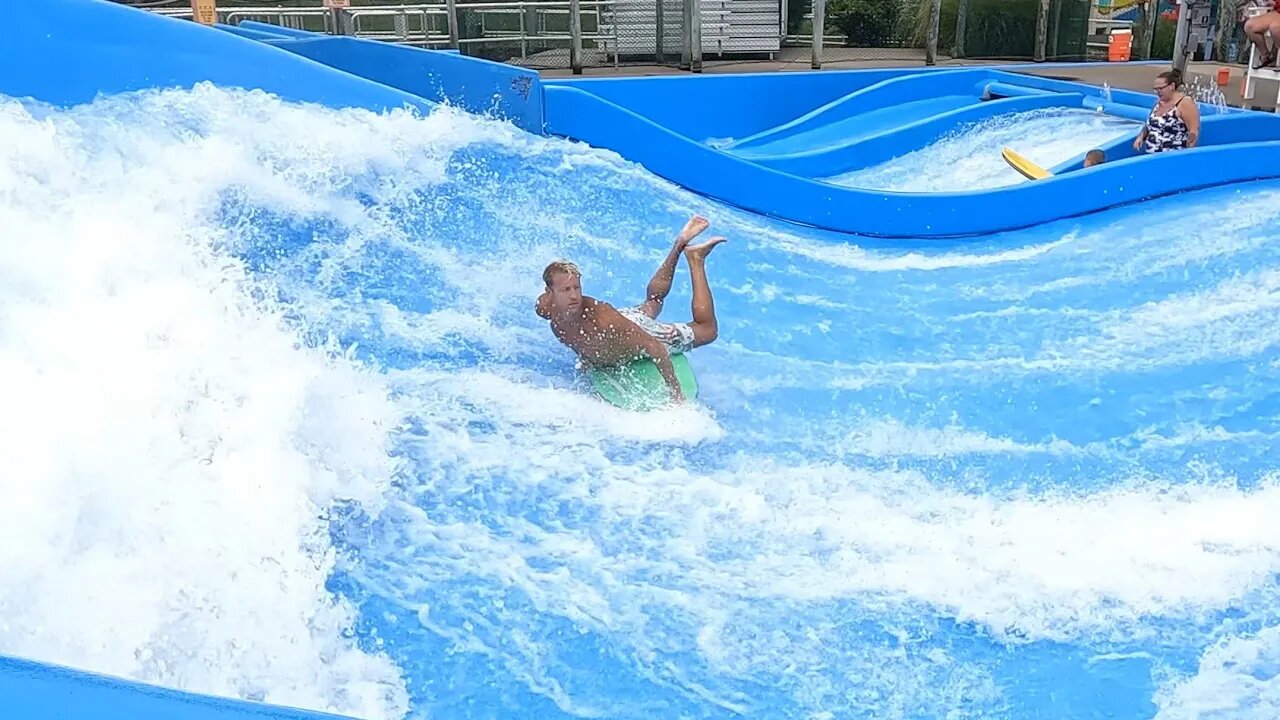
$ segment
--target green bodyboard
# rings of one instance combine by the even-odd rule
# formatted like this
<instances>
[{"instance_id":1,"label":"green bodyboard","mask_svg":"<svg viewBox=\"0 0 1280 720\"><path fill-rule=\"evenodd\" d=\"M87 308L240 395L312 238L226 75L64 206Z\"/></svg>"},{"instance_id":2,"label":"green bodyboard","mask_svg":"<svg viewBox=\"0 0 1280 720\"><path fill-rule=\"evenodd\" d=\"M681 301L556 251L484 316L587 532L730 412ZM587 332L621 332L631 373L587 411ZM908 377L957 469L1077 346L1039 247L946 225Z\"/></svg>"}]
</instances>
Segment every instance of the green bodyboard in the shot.
<instances>
[{"instance_id":1,"label":"green bodyboard","mask_svg":"<svg viewBox=\"0 0 1280 720\"><path fill-rule=\"evenodd\" d=\"M623 409L637 411L646 411L655 409L669 403L671 399L670 391L657 366L652 360L646 358L623 365L589 370L586 374L596 392L606 401ZM682 352L671 356L673 366L686 400L694 400L697 396L697 383L688 359Z\"/></svg>"}]
</instances>

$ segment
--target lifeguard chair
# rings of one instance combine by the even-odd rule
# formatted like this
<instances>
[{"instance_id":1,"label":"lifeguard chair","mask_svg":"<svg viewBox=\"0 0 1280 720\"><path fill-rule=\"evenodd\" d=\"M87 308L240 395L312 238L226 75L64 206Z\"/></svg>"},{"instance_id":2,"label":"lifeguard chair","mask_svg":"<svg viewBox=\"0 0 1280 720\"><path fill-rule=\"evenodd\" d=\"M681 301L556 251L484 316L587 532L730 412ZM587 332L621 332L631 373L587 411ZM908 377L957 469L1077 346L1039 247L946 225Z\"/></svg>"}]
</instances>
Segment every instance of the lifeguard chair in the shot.
<instances>
[{"instance_id":1,"label":"lifeguard chair","mask_svg":"<svg viewBox=\"0 0 1280 720\"><path fill-rule=\"evenodd\" d=\"M1243 100L1251 100L1255 97L1256 84L1257 80L1264 80L1280 82L1280 72L1273 67L1255 68L1257 49L1250 42L1250 51L1243 81L1242 96ZM1258 7L1251 7L1244 12L1247 19L1269 12L1267 8ZM1280 112L1280 92L1277 93L1276 110ZM1272 38L1272 42L1277 42L1276 38Z\"/></svg>"}]
</instances>

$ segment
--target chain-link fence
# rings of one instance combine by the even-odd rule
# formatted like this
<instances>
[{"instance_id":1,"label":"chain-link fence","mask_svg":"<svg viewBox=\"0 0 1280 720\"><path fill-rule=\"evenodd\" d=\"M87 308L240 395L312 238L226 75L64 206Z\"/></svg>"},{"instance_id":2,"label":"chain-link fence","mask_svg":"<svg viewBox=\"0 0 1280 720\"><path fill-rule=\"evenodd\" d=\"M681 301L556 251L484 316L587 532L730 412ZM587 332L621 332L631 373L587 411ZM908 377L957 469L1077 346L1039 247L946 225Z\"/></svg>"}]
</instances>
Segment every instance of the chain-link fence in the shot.
<instances>
[{"instance_id":1,"label":"chain-link fence","mask_svg":"<svg viewBox=\"0 0 1280 720\"><path fill-rule=\"evenodd\" d=\"M453 48L464 54L541 69L571 67L575 53L580 67L616 64L619 58L617 33L609 20L615 0L544 0L488 2L463 0L439 0L424 4L358 5L336 9L313 6L271 7L249 6L219 6L216 15L219 23L234 25L249 20L315 32L356 37L436 49ZM178 17L191 17L189 7L155 8L156 12ZM571 21L575 14L580 21L576 28Z\"/></svg>"},{"instance_id":2,"label":"chain-link fence","mask_svg":"<svg viewBox=\"0 0 1280 720\"><path fill-rule=\"evenodd\" d=\"M830 0L818 3L824 10L821 23L815 23L814 0L786 0L785 48L806 50L803 59L815 65L863 61L886 61L917 64L925 61L930 3L917 0ZM815 43L815 26L821 33L820 42Z\"/></svg>"},{"instance_id":3,"label":"chain-link fence","mask_svg":"<svg viewBox=\"0 0 1280 720\"><path fill-rule=\"evenodd\" d=\"M220 0L217 12L219 22L230 24L253 20L299 29L442 49L542 70L640 64L699 70L706 64L764 61L813 65L908 65L966 61L1028 60L1069 61L1108 59L1109 35L1116 30L1132 32L1132 58L1171 58L1178 6L1174 0L434 0L349 0L349 8L324 8L319 0L277 0L268 7L260 0ZM1247 0L1217 0L1211 59L1233 59L1249 51L1233 15ZM144 4L157 13L191 17L189 0L118 0ZM823 15L815 24L814 7Z\"/></svg>"},{"instance_id":4,"label":"chain-link fence","mask_svg":"<svg viewBox=\"0 0 1280 720\"><path fill-rule=\"evenodd\" d=\"M698 29L704 30L701 39L707 51L718 52L725 46L733 47L733 39L715 31L714 19L726 15L706 6L737 4L768 4L768 0L704 0L702 28L689 20L694 3L689 0L517 0L440 0L411 4L361 4L357 1L345 8L329 9L314 0L306 6L298 2L276 6L218 4L216 22L233 25L249 20L301 30L407 44L432 49L455 49L462 54L539 69L599 67L631 63L655 64L697 69L702 53L694 51ZM189 18L193 15L187 2L150 6L149 10L174 17ZM771 38L775 47L778 42L776 23Z\"/></svg>"},{"instance_id":5,"label":"chain-link fence","mask_svg":"<svg viewBox=\"0 0 1280 720\"><path fill-rule=\"evenodd\" d=\"M319 6L320 0L286 0L270 5L223 0L217 7L217 22L234 25L249 20L318 32L347 35L432 48L453 48L464 54L541 69L573 68L644 64L700 70L705 59L773 60L782 46L781 8L777 0L446 0L373 4L373 0L352 0L346 8L332 10ZM186 0L156 0L147 4L152 11L178 17L192 17Z\"/></svg>"},{"instance_id":6,"label":"chain-link fence","mask_svg":"<svg viewBox=\"0 0 1280 720\"><path fill-rule=\"evenodd\" d=\"M1090 42L1105 48L1109 27L1127 27L1128 21L1118 21L1105 28L1090 22L1095 6L1091 0L826 0L815 3L824 6L823 31L815 64L873 61L901 64L955 60L1024 60L1081 61L1091 59ZM786 46L813 49L814 0L788 0Z\"/></svg>"}]
</instances>

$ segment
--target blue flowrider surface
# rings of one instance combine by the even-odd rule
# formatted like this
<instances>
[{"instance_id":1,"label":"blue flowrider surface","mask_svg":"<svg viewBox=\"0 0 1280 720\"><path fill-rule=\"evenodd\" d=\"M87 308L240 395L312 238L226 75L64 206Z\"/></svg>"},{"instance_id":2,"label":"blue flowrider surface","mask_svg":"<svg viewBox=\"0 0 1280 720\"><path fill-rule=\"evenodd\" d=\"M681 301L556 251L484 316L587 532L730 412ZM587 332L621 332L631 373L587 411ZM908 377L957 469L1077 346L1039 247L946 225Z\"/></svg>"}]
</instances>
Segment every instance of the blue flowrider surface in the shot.
<instances>
[{"instance_id":1,"label":"blue flowrider surface","mask_svg":"<svg viewBox=\"0 0 1280 720\"><path fill-rule=\"evenodd\" d=\"M0 439L4 517L0 528L0 715L6 720L236 720L333 716L379 720L608 720L1191 719L1273 720L1280 715L1280 529L1280 192L1272 181L1230 182L1274 167L1276 117L1205 110L1206 148L1143 159L1123 151L1151 99L989 67L554 81L502 62L254 25L208 28L97 0L9 3L0 52ZM535 308L549 262L575 262L588 295L624 308L641 303L678 230L696 213L726 239L705 260L719 337L695 351L698 402L631 413L598 398ZM694 315L691 270L682 256L659 319L685 323ZM1056 172L1053 179L1025 183L999 156L1006 145ZM1108 162L1081 170L1084 150L1104 147Z\"/></svg>"}]
</instances>

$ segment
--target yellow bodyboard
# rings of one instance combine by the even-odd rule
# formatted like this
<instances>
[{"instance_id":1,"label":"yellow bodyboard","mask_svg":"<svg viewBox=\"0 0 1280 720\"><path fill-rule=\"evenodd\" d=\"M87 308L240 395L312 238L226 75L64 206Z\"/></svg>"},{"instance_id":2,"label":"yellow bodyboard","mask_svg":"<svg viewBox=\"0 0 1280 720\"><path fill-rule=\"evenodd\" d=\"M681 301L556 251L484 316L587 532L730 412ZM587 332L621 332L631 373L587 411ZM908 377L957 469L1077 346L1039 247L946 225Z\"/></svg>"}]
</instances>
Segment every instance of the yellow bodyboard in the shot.
<instances>
[{"instance_id":1,"label":"yellow bodyboard","mask_svg":"<svg viewBox=\"0 0 1280 720\"><path fill-rule=\"evenodd\" d=\"M1010 148L1004 147L1001 154L1004 160L1014 169L1025 177L1032 180L1044 179L1050 177L1051 173Z\"/></svg>"}]
</instances>

